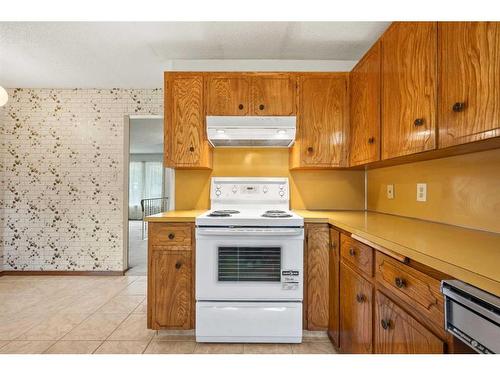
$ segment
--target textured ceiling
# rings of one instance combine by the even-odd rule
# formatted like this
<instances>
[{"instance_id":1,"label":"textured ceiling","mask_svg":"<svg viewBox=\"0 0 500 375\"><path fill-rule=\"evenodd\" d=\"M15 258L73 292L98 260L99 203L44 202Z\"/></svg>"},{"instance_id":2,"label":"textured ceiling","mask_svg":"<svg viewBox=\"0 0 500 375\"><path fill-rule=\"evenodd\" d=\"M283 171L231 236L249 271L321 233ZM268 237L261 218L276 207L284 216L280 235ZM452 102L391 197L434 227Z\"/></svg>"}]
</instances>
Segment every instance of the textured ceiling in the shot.
<instances>
[{"instance_id":1,"label":"textured ceiling","mask_svg":"<svg viewBox=\"0 0 500 375\"><path fill-rule=\"evenodd\" d=\"M68 88L113 87L144 88L163 87L162 76L163 71L188 69L209 70L223 69L238 70L242 68L261 70L348 70L366 51L388 26L388 22L164 22L130 23L126 22L78 23L69 22L21 23L0 22L0 85L6 87L41 87Z\"/></svg>"}]
</instances>

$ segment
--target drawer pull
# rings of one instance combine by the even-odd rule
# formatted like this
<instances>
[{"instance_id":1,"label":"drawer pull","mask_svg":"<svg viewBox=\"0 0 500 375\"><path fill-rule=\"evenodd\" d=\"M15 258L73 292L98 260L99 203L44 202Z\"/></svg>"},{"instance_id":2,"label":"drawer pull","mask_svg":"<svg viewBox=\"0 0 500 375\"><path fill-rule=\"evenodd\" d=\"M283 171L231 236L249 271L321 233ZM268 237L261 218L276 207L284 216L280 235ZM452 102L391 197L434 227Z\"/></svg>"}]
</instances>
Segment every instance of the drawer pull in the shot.
<instances>
[{"instance_id":1,"label":"drawer pull","mask_svg":"<svg viewBox=\"0 0 500 375\"><path fill-rule=\"evenodd\" d=\"M308 147L307 150L310 154L311 153L313 152L313 147Z\"/></svg>"},{"instance_id":2,"label":"drawer pull","mask_svg":"<svg viewBox=\"0 0 500 375\"><path fill-rule=\"evenodd\" d=\"M358 303L363 303L366 299L364 295L360 293L356 295L356 299Z\"/></svg>"},{"instance_id":3,"label":"drawer pull","mask_svg":"<svg viewBox=\"0 0 500 375\"><path fill-rule=\"evenodd\" d=\"M387 330L391 328L391 324L390 320L386 319L382 319L381 321L381 325L384 330Z\"/></svg>"},{"instance_id":4,"label":"drawer pull","mask_svg":"<svg viewBox=\"0 0 500 375\"><path fill-rule=\"evenodd\" d=\"M175 234L173 233L169 233L168 237L171 241L172 240L175 238Z\"/></svg>"},{"instance_id":5,"label":"drawer pull","mask_svg":"<svg viewBox=\"0 0 500 375\"><path fill-rule=\"evenodd\" d=\"M399 277L396 277L395 280L395 284L398 288L402 288L406 287L406 280L403 279Z\"/></svg>"},{"instance_id":6,"label":"drawer pull","mask_svg":"<svg viewBox=\"0 0 500 375\"><path fill-rule=\"evenodd\" d=\"M176 269L180 269L182 265L182 264L179 260L177 263L176 261L175 267Z\"/></svg>"},{"instance_id":7,"label":"drawer pull","mask_svg":"<svg viewBox=\"0 0 500 375\"><path fill-rule=\"evenodd\" d=\"M264 110L265 106L262 104L260 104L259 107L260 110Z\"/></svg>"},{"instance_id":8,"label":"drawer pull","mask_svg":"<svg viewBox=\"0 0 500 375\"><path fill-rule=\"evenodd\" d=\"M238 108L241 110L244 108L243 104L239 104Z\"/></svg>"},{"instance_id":9,"label":"drawer pull","mask_svg":"<svg viewBox=\"0 0 500 375\"><path fill-rule=\"evenodd\" d=\"M416 120L415 118L414 125L414 126L418 126L416 127L424 125L424 121L425 122L423 118L417 118Z\"/></svg>"},{"instance_id":10,"label":"drawer pull","mask_svg":"<svg viewBox=\"0 0 500 375\"><path fill-rule=\"evenodd\" d=\"M455 112L462 112L465 108L465 103L463 102L456 102L458 103L454 103L453 107L452 105L452 110Z\"/></svg>"},{"instance_id":11,"label":"drawer pull","mask_svg":"<svg viewBox=\"0 0 500 375\"><path fill-rule=\"evenodd\" d=\"M194 152L195 149L192 145L189 149L190 152Z\"/></svg>"},{"instance_id":12,"label":"drawer pull","mask_svg":"<svg viewBox=\"0 0 500 375\"><path fill-rule=\"evenodd\" d=\"M349 251L349 255L351 256L355 256L356 254L355 250L353 249L355 248L350 248Z\"/></svg>"}]
</instances>

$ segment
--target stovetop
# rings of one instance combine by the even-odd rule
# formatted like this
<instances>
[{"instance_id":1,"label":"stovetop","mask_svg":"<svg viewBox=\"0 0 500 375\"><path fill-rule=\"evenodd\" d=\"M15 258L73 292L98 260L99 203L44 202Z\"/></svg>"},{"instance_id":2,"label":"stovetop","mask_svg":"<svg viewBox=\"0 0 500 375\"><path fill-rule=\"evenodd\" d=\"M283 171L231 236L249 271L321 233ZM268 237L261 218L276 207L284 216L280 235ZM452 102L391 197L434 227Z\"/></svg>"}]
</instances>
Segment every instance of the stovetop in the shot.
<instances>
[{"instance_id":1,"label":"stovetop","mask_svg":"<svg viewBox=\"0 0 500 375\"><path fill-rule=\"evenodd\" d=\"M210 210L201 215L196 218L196 226L258 226L266 227L289 226L303 226L303 218L288 210L276 209L271 208L267 209L263 208L262 209L256 208L241 207L228 210L223 209L215 210Z\"/></svg>"}]
</instances>

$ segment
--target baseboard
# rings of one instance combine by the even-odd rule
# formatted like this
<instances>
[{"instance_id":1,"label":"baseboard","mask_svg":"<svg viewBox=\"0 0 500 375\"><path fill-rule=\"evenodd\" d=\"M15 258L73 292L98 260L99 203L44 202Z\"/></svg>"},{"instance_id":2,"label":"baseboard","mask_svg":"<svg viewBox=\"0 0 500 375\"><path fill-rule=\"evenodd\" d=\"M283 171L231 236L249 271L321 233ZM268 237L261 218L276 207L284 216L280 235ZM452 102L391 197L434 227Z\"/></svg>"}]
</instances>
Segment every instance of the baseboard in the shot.
<instances>
[{"instance_id":1,"label":"baseboard","mask_svg":"<svg viewBox=\"0 0 500 375\"><path fill-rule=\"evenodd\" d=\"M21 276L19 275L28 276L123 276L125 273L125 271L21 271L4 271L6 270L0 272L0 276L14 275Z\"/></svg>"}]
</instances>

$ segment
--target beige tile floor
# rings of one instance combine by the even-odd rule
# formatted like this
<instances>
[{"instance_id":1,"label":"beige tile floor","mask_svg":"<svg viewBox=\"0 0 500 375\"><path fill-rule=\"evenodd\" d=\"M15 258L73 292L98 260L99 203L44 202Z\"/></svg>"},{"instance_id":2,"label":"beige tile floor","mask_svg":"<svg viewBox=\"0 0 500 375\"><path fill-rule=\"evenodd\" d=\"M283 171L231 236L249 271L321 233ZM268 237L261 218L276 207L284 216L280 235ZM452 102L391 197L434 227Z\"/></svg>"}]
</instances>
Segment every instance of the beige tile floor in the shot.
<instances>
[{"instance_id":1,"label":"beige tile floor","mask_svg":"<svg viewBox=\"0 0 500 375\"><path fill-rule=\"evenodd\" d=\"M155 331L146 329L146 276L99 277L83 276L2 276L0 280L0 353L11 354L17 353L30 354L139 354L143 353L162 354L320 354L336 353L334 349L324 333L305 333L303 344L220 344L196 343L192 333Z\"/></svg>"}]
</instances>

